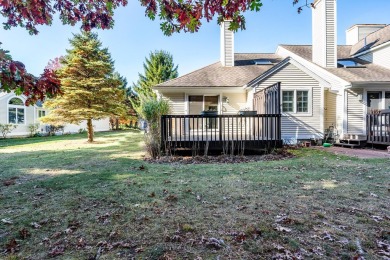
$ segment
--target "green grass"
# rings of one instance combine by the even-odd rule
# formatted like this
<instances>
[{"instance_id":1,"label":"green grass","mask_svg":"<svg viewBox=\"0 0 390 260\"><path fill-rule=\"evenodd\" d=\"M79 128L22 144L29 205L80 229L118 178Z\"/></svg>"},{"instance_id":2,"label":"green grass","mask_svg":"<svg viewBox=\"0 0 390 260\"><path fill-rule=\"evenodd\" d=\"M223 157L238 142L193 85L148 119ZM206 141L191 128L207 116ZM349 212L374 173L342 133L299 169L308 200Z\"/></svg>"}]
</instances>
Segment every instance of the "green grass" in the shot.
<instances>
[{"instance_id":1,"label":"green grass","mask_svg":"<svg viewBox=\"0 0 390 260\"><path fill-rule=\"evenodd\" d=\"M36 138L0 140L0 259L44 259L57 250L63 253L56 258L65 259L89 259L99 254L101 259L176 259L201 257L205 259L214 259L219 256L223 259L268 259L279 254L301 254L306 258L318 258L350 259L357 255L357 239L365 252L365 259L380 259L377 241L390 242L390 182L389 177L390 165L387 159L364 160L338 156L320 151L307 149L291 151L297 156L289 160L236 164L187 165L173 164L149 164L143 160L143 134L136 131L97 133L96 144L87 144L85 135L76 135ZM9 241L14 238L18 244L18 251L12 254L4 252ZM288 216L279 225L292 231L287 232L277 231L276 217L284 214ZM221 248L209 243L210 237L224 240ZM29 234L24 240L19 232L25 228ZM11 219L12 224L2 223L1 219ZM31 227L34 222L40 224L39 228ZM332 240L325 238L329 234Z\"/></svg>"}]
</instances>

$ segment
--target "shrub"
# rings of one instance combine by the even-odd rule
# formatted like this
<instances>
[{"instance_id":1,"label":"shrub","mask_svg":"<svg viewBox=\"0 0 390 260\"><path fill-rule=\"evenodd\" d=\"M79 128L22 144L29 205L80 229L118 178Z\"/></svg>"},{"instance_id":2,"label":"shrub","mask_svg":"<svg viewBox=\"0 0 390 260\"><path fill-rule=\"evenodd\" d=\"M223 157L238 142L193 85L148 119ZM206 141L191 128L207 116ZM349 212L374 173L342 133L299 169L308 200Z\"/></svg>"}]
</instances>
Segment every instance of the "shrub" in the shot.
<instances>
[{"instance_id":1,"label":"shrub","mask_svg":"<svg viewBox=\"0 0 390 260\"><path fill-rule=\"evenodd\" d=\"M49 136L52 136L59 132L64 133L64 126L62 125L48 125L47 128L47 132Z\"/></svg>"},{"instance_id":2,"label":"shrub","mask_svg":"<svg viewBox=\"0 0 390 260\"><path fill-rule=\"evenodd\" d=\"M17 125L9 124L0 124L0 131L4 139L5 138L6 138L8 134L10 134L13 130L17 128Z\"/></svg>"},{"instance_id":3,"label":"shrub","mask_svg":"<svg viewBox=\"0 0 390 260\"><path fill-rule=\"evenodd\" d=\"M152 158L156 158L161 156L161 125L160 127L161 121L161 116L169 113L170 109L169 103L165 100L161 99L160 100L152 99L148 99L141 102L140 112L142 117L146 120L148 125L147 127L147 131L145 135L145 140L147 151Z\"/></svg>"},{"instance_id":4,"label":"shrub","mask_svg":"<svg viewBox=\"0 0 390 260\"><path fill-rule=\"evenodd\" d=\"M34 123L36 124L29 124L28 126L30 133L30 137L32 137L36 136L37 131L39 128L39 123Z\"/></svg>"}]
</instances>

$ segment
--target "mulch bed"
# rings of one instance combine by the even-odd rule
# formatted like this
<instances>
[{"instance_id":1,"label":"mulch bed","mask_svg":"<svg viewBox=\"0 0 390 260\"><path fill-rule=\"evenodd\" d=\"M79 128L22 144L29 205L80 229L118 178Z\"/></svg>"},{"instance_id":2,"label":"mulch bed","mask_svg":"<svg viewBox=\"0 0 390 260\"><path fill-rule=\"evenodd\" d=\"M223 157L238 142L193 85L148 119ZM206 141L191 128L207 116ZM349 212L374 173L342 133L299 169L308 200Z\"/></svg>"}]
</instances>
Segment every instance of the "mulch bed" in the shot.
<instances>
[{"instance_id":1,"label":"mulch bed","mask_svg":"<svg viewBox=\"0 0 390 260\"><path fill-rule=\"evenodd\" d=\"M171 156L163 156L159 158L155 159L149 158L145 158L145 161L152 163L163 164L228 164L245 163L261 161L275 161L289 159L295 156L286 150L284 149L269 154L259 155L252 155L240 156L236 155L232 156L230 155L208 156L179 156L175 155Z\"/></svg>"}]
</instances>

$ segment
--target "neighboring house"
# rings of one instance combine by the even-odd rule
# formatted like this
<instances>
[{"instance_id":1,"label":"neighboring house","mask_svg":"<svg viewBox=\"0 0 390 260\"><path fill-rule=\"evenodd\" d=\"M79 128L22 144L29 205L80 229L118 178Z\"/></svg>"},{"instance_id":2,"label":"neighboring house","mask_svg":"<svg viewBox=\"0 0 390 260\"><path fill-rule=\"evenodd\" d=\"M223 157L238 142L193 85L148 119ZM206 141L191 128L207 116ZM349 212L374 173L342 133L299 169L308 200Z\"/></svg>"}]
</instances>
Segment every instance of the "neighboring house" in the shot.
<instances>
[{"instance_id":1,"label":"neighboring house","mask_svg":"<svg viewBox=\"0 0 390 260\"><path fill-rule=\"evenodd\" d=\"M347 45L337 46L336 0L315 0L313 11L313 45L279 45L275 53L234 53L234 33L228 30L229 21L221 23L221 61L215 63L180 77L155 86L154 89L164 98L168 99L171 105L173 115L193 115L205 110L216 110L221 115L235 115L241 110L256 110L254 98L259 91L279 82L281 87L280 93L282 118L281 123L281 135L284 140L293 139L297 140L322 139L328 128L335 128L340 141L353 139L364 140L370 139L369 135L380 135L380 139L374 140L374 143L390 144L390 116L384 117L381 124L369 125L374 121L366 119L367 114L386 113L386 109L390 109L390 25L366 24L355 25L347 31Z\"/></svg>"},{"instance_id":2,"label":"neighboring house","mask_svg":"<svg viewBox=\"0 0 390 260\"><path fill-rule=\"evenodd\" d=\"M15 95L12 91L11 93L0 92L0 124L12 124L17 125L17 129L16 127L9 136L26 136L30 134L28 126L32 124L39 124L38 132L45 134L47 131L47 125L40 122L39 118L45 116L49 111L43 107L41 102L31 106L25 106L26 97L22 95L20 96ZM81 129L87 129L86 122L82 121L80 125L70 124L65 125L64 133L77 133ZM101 120L93 121L93 124L95 128L95 131L106 131L110 130L109 125L109 118Z\"/></svg>"}]
</instances>

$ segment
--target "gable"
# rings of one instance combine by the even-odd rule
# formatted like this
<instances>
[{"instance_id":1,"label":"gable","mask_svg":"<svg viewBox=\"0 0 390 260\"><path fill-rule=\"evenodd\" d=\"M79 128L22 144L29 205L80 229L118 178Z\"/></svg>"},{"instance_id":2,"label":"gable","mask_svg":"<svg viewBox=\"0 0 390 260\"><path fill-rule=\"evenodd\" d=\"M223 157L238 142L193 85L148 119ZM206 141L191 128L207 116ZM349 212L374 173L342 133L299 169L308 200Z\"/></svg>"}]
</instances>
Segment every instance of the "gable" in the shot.
<instances>
[{"instance_id":1,"label":"gable","mask_svg":"<svg viewBox=\"0 0 390 260\"><path fill-rule=\"evenodd\" d=\"M310 87L319 86L319 81L317 80L307 73L303 71L295 65L289 62L281 67L276 71L258 82L255 86L255 90L256 92L261 89L268 86L275 84L277 82L282 82L282 88L286 87L297 88L308 86Z\"/></svg>"}]
</instances>

